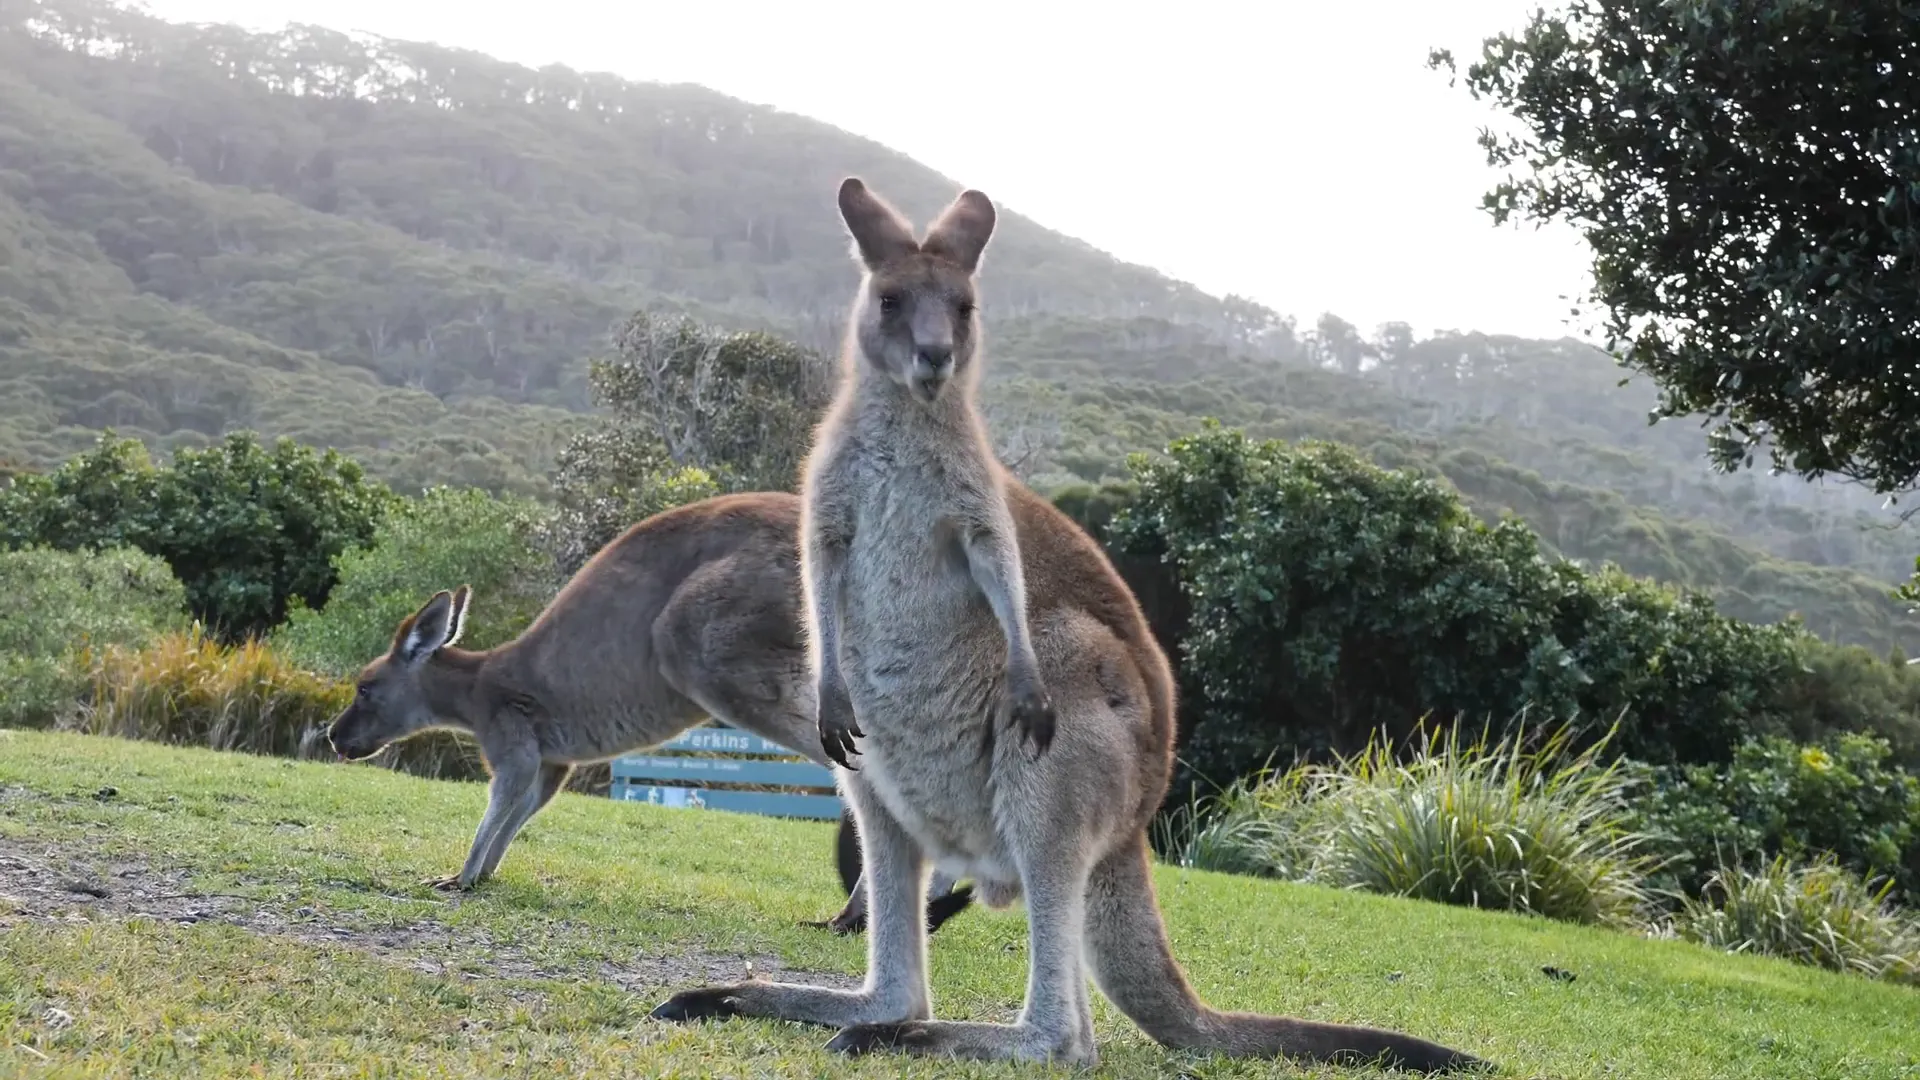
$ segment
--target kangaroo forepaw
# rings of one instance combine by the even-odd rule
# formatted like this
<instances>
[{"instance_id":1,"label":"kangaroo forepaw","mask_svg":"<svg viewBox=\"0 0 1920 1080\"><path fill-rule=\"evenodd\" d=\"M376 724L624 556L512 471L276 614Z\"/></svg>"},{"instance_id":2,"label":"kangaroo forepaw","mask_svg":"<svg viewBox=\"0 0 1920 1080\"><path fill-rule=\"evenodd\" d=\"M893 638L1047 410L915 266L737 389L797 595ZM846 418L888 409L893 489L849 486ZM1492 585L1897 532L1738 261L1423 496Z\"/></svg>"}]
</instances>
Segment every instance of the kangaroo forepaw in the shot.
<instances>
[{"instance_id":1,"label":"kangaroo forepaw","mask_svg":"<svg viewBox=\"0 0 1920 1080\"><path fill-rule=\"evenodd\" d=\"M741 1015L738 1005L737 993L740 987L725 986L689 990L678 993L654 1008L649 1014L652 1019L674 1022L690 1022L709 1019L727 1019Z\"/></svg>"},{"instance_id":2,"label":"kangaroo forepaw","mask_svg":"<svg viewBox=\"0 0 1920 1080\"><path fill-rule=\"evenodd\" d=\"M817 722L822 748L829 758L850 771L858 771L849 761L849 755L858 756L860 752L855 745L855 740L864 737L864 732L859 728L850 703L843 698L833 697L822 691Z\"/></svg>"},{"instance_id":3,"label":"kangaroo forepaw","mask_svg":"<svg viewBox=\"0 0 1920 1080\"><path fill-rule=\"evenodd\" d=\"M830 727L823 721L820 734L822 747L828 758L850 771L858 771L857 767L851 764L848 755L859 756L860 752L854 744L855 738L862 737L863 733L851 725Z\"/></svg>"},{"instance_id":4,"label":"kangaroo forepaw","mask_svg":"<svg viewBox=\"0 0 1920 1080\"><path fill-rule=\"evenodd\" d=\"M930 934L971 904L972 896L972 885L958 887L929 901L927 908L927 929ZM839 935L856 935L864 932L869 924L866 913L850 914L844 911L827 920L805 921L802 925L812 928L826 928Z\"/></svg>"},{"instance_id":5,"label":"kangaroo forepaw","mask_svg":"<svg viewBox=\"0 0 1920 1080\"><path fill-rule=\"evenodd\" d=\"M1011 703L1011 721L1017 728L1023 740L1032 740L1037 755L1046 753L1054 737L1056 728L1056 714L1048 695L1035 684L1014 691Z\"/></svg>"},{"instance_id":6,"label":"kangaroo forepaw","mask_svg":"<svg viewBox=\"0 0 1920 1080\"><path fill-rule=\"evenodd\" d=\"M881 1050L911 1050L928 1046L932 1043L932 1032L923 1024L910 1021L895 1023L881 1023L854 1025L844 1029L826 1044L825 1049L854 1056Z\"/></svg>"}]
</instances>

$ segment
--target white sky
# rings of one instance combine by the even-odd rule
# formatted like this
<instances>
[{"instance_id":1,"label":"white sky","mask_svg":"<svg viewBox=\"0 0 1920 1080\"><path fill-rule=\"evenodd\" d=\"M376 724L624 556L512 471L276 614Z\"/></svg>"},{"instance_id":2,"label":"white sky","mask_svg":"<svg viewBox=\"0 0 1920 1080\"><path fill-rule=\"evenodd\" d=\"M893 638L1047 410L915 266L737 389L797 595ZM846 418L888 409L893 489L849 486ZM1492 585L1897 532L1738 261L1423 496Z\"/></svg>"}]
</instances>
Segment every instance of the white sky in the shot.
<instances>
[{"instance_id":1,"label":"white sky","mask_svg":"<svg viewBox=\"0 0 1920 1080\"><path fill-rule=\"evenodd\" d=\"M291 21L464 47L532 66L551 62L643 80L698 83L737 97L814 117L891 146L1043 224L1216 293L1239 292L1299 318L1304 327L1329 308L1368 331L1385 319L1408 320L1419 334L1454 328L1550 337L1575 332L1564 296L1583 294L1589 282L1585 249L1571 228L1494 227L1478 201L1497 178L1474 139L1481 126L1501 119L1424 64L1429 46L1450 46L1463 64L1477 56L1483 36L1520 27L1538 0L1142 1L1135 7L1081 0L964 0L936 3L668 0L626 4L571 0L494 7L470 0L147 0L161 17L275 28ZM865 80L878 75L893 92L870 95Z\"/></svg>"}]
</instances>

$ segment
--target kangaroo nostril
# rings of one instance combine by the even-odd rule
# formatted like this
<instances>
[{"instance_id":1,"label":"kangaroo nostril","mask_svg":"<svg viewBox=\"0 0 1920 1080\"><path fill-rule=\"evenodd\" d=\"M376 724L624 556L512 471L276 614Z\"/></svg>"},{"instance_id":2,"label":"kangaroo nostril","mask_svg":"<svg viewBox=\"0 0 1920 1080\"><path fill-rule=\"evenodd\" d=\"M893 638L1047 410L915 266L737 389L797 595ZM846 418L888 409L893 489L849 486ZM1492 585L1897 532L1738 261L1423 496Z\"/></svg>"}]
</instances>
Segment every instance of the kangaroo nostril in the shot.
<instances>
[{"instance_id":1,"label":"kangaroo nostril","mask_svg":"<svg viewBox=\"0 0 1920 1080\"><path fill-rule=\"evenodd\" d=\"M923 347L918 350L918 359L928 366L937 370L942 369L949 365L952 360L952 350L947 348L931 347Z\"/></svg>"}]
</instances>

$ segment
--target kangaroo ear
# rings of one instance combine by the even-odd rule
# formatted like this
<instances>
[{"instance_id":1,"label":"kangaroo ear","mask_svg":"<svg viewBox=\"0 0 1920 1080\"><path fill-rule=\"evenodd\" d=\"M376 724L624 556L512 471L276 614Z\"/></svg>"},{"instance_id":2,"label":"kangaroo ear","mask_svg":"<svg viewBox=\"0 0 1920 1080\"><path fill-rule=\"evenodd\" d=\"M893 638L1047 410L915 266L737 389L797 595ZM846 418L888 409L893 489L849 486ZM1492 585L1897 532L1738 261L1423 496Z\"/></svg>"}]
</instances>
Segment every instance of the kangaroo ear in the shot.
<instances>
[{"instance_id":1,"label":"kangaroo ear","mask_svg":"<svg viewBox=\"0 0 1920 1080\"><path fill-rule=\"evenodd\" d=\"M464 613L466 590L463 586L461 598L456 602L455 594L444 590L436 593L413 615L401 623L396 633L393 649L396 659L409 665L418 664L449 643L460 631L459 619Z\"/></svg>"},{"instance_id":2,"label":"kangaroo ear","mask_svg":"<svg viewBox=\"0 0 1920 1080\"><path fill-rule=\"evenodd\" d=\"M854 256L870 271L890 261L918 250L910 227L901 215L875 194L857 177L848 177L841 184L838 195L838 206L853 243Z\"/></svg>"},{"instance_id":3,"label":"kangaroo ear","mask_svg":"<svg viewBox=\"0 0 1920 1080\"><path fill-rule=\"evenodd\" d=\"M461 638L466 627L471 593L470 585L462 584L452 593L452 607L451 624L446 638L440 647L454 646Z\"/></svg>"},{"instance_id":4,"label":"kangaroo ear","mask_svg":"<svg viewBox=\"0 0 1920 1080\"><path fill-rule=\"evenodd\" d=\"M971 274L977 271L981 258L994 230L997 218L996 210L990 200L981 191L969 189L962 192L929 229L921 247L923 251L949 259Z\"/></svg>"}]
</instances>

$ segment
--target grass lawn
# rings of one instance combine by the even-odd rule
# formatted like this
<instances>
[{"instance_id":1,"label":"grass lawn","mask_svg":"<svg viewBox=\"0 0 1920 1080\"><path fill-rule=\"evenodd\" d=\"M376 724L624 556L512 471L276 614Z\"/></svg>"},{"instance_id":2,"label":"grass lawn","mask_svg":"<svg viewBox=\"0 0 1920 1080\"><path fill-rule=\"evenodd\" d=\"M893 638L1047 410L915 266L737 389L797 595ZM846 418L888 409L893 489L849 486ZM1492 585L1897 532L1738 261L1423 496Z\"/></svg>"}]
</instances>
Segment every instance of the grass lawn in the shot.
<instances>
[{"instance_id":1,"label":"grass lawn","mask_svg":"<svg viewBox=\"0 0 1920 1080\"><path fill-rule=\"evenodd\" d=\"M861 974L865 943L796 925L838 910L830 825L627 805L565 793L525 829L489 885L453 898L414 883L458 867L485 802L481 785L422 781L377 769L178 750L102 738L0 731L0 1074L27 1076L1025 1076L1048 1069L825 1054L831 1030L752 1020L682 1027L648 1020L647 1011L674 988L756 972L849 984ZM1510 1077L1920 1078L1920 992L1694 946L1412 902L1162 867L1157 881L1176 949L1198 991L1216 1006L1394 1026L1490 1058ZM1010 1019L1024 987L1025 916L974 907L932 939L936 1013L947 1018ZM1216 1078L1297 1075L1274 1062L1211 1059L1158 1048L1096 994L1101 1076ZM1543 964L1574 972L1573 982L1546 977Z\"/></svg>"}]
</instances>

